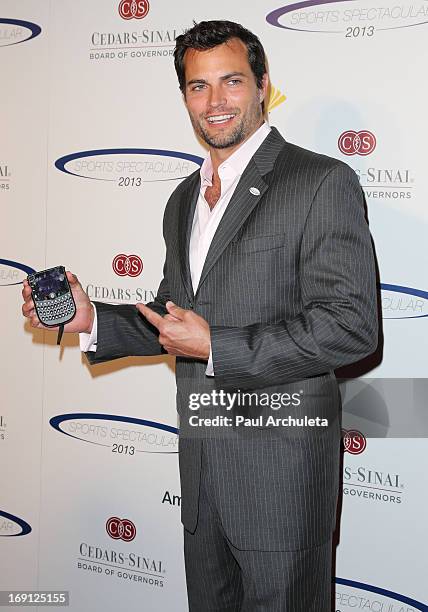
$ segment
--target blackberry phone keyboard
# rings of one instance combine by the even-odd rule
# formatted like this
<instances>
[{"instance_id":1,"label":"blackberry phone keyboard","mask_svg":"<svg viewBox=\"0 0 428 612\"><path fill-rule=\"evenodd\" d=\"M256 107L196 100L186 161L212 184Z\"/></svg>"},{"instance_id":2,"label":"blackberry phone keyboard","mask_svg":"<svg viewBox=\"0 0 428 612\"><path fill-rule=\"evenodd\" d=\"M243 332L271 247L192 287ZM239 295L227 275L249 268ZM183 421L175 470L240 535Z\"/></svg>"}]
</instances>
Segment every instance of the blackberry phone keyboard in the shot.
<instances>
[{"instance_id":1,"label":"blackberry phone keyboard","mask_svg":"<svg viewBox=\"0 0 428 612\"><path fill-rule=\"evenodd\" d=\"M43 324L53 326L67 322L74 316L76 311L73 299L70 295L63 295L55 298L38 302L36 306L37 313L40 320Z\"/></svg>"}]
</instances>

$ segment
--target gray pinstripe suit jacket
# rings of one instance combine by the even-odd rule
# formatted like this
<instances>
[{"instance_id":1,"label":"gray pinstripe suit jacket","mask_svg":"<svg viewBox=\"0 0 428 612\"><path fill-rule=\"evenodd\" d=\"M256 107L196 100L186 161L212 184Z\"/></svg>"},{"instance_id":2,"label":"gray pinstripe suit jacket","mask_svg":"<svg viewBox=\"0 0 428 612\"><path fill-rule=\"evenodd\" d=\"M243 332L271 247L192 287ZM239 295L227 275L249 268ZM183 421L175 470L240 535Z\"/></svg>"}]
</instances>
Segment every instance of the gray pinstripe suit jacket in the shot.
<instances>
[{"instance_id":1,"label":"gray pinstripe suit jacket","mask_svg":"<svg viewBox=\"0 0 428 612\"><path fill-rule=\"evenodd\" d=\"M163 313L168 299L203 316L210 324L215 378L205 376L206 363L188 358L176 358L177 406L180 416L180 464L182 495L182 519L185 527L193 533L197 524L202 448L210 473L211 492L228 538L240 549L287 550L311 547L329 539L334 524L338 484L340 433L338 415L341 402L333 369L361 359L375 350L377 341L377 317L374 260L369 231L365 218L362 192L355 173L343 162L288 144L274 127L246 168L221 221L208 253L197 292L193 293L187 256L193 215L199 191L199 171L181 182L169 199L164 216L164 234L167 250L163 277L153 308ZM329 419L328 428L251 427L213 432L213 428L195 431L187 422L189 393L215 390L301 393L302 404L292 409L292 416L321 416ZM132 306L115 306L97 303L98 321L98 351L87 355L92 364L130 355L161 354L156 332ZM273 414L269 407L247 409L250 416ZM283 407L274 416L288 416ZM250 187L256 187L260 195L251 194Z\"/></svg>"}]
</instances>

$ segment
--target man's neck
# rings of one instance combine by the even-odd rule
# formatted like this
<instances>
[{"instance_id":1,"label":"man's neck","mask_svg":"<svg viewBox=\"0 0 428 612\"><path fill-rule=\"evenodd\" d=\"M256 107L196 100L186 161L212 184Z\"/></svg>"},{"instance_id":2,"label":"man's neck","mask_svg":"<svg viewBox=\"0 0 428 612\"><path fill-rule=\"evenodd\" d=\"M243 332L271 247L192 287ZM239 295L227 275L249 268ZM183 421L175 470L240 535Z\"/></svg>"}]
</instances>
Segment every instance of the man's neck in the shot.
<instances>
[{"instance_id":1,"label":"man's neck","mask_svg":"<svg viewBox=\"0 0 428 612\"><path fill-rule=\"evenodd\" d=\"M260 124L242 141L235 145L223 149L219 148L209 147L209 151L213 170L213 182L219 181L218 173L218 169L221 164L227 159L236 151L262 126L264 122L264 118L262 118Z\"/></svg>"}]
</instances>

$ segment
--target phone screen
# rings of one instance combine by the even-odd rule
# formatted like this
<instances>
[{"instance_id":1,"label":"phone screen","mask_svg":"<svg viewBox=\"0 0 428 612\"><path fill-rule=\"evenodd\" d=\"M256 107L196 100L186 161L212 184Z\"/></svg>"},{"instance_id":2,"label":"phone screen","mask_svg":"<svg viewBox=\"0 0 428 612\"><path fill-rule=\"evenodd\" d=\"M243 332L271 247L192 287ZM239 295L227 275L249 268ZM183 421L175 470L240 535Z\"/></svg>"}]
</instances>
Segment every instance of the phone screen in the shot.
<instances>
[{"instance_id":1,"label":"phone screen","mask_svg":"<svg viewBox=\"0 0 428 612\"><path fill-rule=\"evenodd\" d=\"M64 271L60 268L53 268L53 269L34 274L31 284L34 297L38 300L45 300L54 299L69 292L69 286Z\"/></svg>"}]
</instances>

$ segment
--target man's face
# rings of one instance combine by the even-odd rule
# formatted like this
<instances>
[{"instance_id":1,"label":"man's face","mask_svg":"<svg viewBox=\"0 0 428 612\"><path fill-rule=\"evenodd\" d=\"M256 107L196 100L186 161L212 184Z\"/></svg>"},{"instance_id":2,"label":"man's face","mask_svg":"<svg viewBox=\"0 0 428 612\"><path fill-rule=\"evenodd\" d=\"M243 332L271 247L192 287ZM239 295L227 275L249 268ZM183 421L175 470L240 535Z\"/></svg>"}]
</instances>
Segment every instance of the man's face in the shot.
<instances>
[{"instance_id":1,"label":"man's face","mask_svg":"<svg viewBox=\"0 0 428 612\"><path fill-rule=\"evenodd\" d=\"M255 77L248 62L248 53L245 45L239 39L233 38L226 43L207 50L187 49L184 59L186 84L185 89L185 103L195 132L213 149L233 149L254 133L263 121L261 102L265 98L267 87L267 75L265 75L262 89L257 89Z\"/></svg>"}]
</instances>

